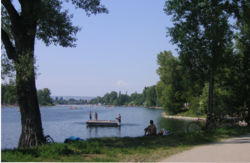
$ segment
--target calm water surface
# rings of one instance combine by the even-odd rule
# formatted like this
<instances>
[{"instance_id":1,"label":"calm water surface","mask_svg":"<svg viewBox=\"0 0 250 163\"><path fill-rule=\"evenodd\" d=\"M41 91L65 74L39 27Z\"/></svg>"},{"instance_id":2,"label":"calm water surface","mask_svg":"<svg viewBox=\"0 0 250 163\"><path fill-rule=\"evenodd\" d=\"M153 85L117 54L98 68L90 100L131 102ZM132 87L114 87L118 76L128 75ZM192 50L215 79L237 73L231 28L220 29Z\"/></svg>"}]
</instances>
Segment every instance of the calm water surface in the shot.
<instances>
[{"instance_id":1,"label":"calm water surface","mask_svg":"<svg viewBox=\"0 0 250 163\"><path fill-rule=\"evenodd\" d=\"M144 128L149 125L149 120L154 120L158 130L162 128L173 130L184 130L188 121L161 118L161 114L163 110L150 109L137 107L115 107L93 106L82 105L73 110L71 106L63 106L41 107L40 109L42 118L42 122L45 135L50 135L57 142L63 142L67 138L71 136L76 136L85 139L97 137L124 137L128 136L131 137L144 136ZM17 147L18 141L21 131L20 113L18 108L9 108L3 107L1 110L2 117L2 121L1 140L2 149L11 148ZM86 122L89 118L89 111L96 112L98 113L98 119L103 120L114 120L121 113L122 120L121 127L87 127Z\"/></svg>"}]
</instances>

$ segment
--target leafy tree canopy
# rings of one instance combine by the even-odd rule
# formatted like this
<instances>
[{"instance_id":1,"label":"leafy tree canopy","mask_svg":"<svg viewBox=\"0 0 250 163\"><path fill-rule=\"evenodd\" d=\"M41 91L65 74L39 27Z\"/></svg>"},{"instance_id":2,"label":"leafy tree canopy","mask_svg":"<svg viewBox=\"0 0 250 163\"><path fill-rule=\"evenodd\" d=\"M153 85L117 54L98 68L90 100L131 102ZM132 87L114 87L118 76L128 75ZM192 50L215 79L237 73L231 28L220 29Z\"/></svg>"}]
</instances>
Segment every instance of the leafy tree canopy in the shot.
<instances>
[{"instance_id":1,"label":"leafy tree canopy","mask_svg":"<svg viewBox=\"0 0 250 163\"><path fill-rule=\"evenodd\" d=\"M16 39L12 36L16 34L13 32L20 32L24 29L16 29L21 23L24 27L26 22L32 21L36 20L37 24L36 38L42 40L47 46L51 44L59 45L65 47L74 47L76 39L75 34L81 29L77 26L73 26L72 21L73 15L69 14L68 10L62 10L63 0L37 0L32 3L27 0L20 0L21 11L18 11L14 6L10 0L2 0L2 31L3 35L7 35L13 44L15 43L11 40ZM92 14L104 13L108 13L108 11L100 2L100 0L67 0L64 2L72 3L76 8L84 10L89 17ZM29 11L27 10L35 10L35 15L27 15Z\"/></svg>"}]
</instances>

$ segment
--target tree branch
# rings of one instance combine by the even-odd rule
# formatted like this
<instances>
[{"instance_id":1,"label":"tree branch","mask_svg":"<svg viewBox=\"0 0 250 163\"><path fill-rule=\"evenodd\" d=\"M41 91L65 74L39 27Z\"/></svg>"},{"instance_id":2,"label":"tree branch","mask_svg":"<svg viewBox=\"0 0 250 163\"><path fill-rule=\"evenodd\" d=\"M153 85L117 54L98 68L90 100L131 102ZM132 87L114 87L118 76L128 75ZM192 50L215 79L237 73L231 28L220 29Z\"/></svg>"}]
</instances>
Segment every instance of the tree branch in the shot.
<instances>
[{"instance_id":1,"label":"tree branch","mask_svg":"<svg viewBox=\"0 0 250 163\"><path fill-rule=\"evenodd\" d=\"M17 58L17 54L13 45L9 38L8 34L1 28L1 40L2 40L5 47L6 52L9 59L11 59L15 60Z\"/></svg>"},{"instance_id":2,"label":"tree branch","mask_svg":"<svg viewBox=\"0 0 250 163\"><path fill-rule=\"evenodd\" d=\"M19 0L19 2L21 6L21 11L20 15L23 17L28 17L28 18L32 17L35 22L40 16L41 4L42 3L41 0Z\"/></svg>"},{"instance_id":3,"label":"tree branch","mask_svg":"<svg viewBox=\"0 0 250 163\"><path fill-rule=\"evenodd\" d=\"M19 15L17 11L13 5L10 0L2 0L1 3L3 4L7 11L10 17L12 24L14 25L17 20L18 18L19 20Z\"/></svg>"}]
</instances>

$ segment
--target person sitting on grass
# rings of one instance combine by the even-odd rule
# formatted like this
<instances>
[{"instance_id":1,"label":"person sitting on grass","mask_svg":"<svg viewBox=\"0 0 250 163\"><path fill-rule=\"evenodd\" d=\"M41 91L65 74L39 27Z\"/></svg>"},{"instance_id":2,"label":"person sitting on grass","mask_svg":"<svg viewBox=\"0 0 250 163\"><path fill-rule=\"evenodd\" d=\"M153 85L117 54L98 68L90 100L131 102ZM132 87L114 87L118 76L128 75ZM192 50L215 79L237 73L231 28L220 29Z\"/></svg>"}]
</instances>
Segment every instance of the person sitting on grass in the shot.
<instances>
[{"instance_id":1,"label":"person sitting on grass","mask_svg":"<svg viewBox=\"0 0 250 163\"><path fill-rule=\"evenodd\" d=\"M155 125L154 124L153 120L150 120L150 125L146 128L144 129L145 133L145 136L150 136L157 135L157 129Z\"/></svg>"}]
</instances>

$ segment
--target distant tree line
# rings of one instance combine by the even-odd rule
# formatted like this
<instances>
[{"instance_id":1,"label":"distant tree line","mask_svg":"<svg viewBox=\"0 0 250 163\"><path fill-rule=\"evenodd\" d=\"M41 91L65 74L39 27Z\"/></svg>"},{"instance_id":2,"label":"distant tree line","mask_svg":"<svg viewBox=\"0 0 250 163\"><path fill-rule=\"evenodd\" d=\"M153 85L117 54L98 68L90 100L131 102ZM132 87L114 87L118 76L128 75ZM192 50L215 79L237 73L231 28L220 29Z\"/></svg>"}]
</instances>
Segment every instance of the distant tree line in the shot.
<instances>
[{"instance_id":1,"label":"distant tree line","mask_svg":"<svg viewBox=\"0 0 250 163\"><path fill-rule=\"evenodd\" d=\"M47 105L45 106L53 105L53 99L51 97L51 93L49 89L47 88L43 88L45 89L39 90L37 91L38 97L38 101L40 105Z\"/></svg>"},{"instance_id":2,"label":"distant tree line","mask_svg":"<svg viewBox=\"0 0 250 163\"><path fill-rule=\"evenodd\" d=\"M9 83L1 84L2 89L1 92L1 101L2 105L18 105L17 99L16 88L15 82L11 81ZM48 106L53 105L53 99L51 97L51 93L49 89L47 88L43 88L45 89L38 90L37 93L39 105L44 105Z\"/></svg>"},{"instance_id":3,"label":"distant tree line","mask_svg":"<svg viewBox=\"0 0 250 163\"><path fill-rule=\"evenodd\" d=\"M1 104L4 105L2 104L9 105L16 105L17 103L16 89L15 84L13 81L10 81L9 84L1 84Z\"/></svg>"},{"instance_id":4,"label":"distant tree line","mask_svg":"<svg viewBox=\"0 0 250 163\"><path fill-rule=\"evenodd\" d=\"M110 105L121 106L125 105L134 106L139 106L154 107L158 106L159 108L161 105L157 97L156 88L156 86L152 86L148 87L145 87L142 93L133 93L130 95L120 93L122 92L116 93L118 92L113 91L109 93L106 93L103 97L99 97L95 98L90 101L90 104L97 104Z\"/></svg>"},{"instance_id":5,"label":"distant tree line","mask_svg":"<svg viewBox=\"0 0 250 163\"><path fill-rule=\"evenodd\" d=\"M37 93L39 105L45 106L49 106L58 104L63 105L75 104L76 105L87 104L91 101L89 100L85 100L81 99L77 100L78 99L71 98L67 100L62 97L55 97L54 100L51 96L51 92L48 88L44 88L37 91ZM2 84L1 85L2 89L1 94L1 101L2 105L18 105L16 91L16 86L14 81L10 80L8 83Z\"/></svg>"},{"instance_id":6,"label":"distant tree line","mask_svg":"<svg viewBox=\"0 0 250 163\"><path fill-rule=\"evenodd\" d=\"M53 99L53 103L55 104L64 105L69 105L69 104L73 105L71 104L75 105L79 105L88 104L89 102L89 100L79 99L79 100L72 98L71 98L67 100L62 97L56 97Z\"/></svg>"},{"instance_id":7,"label":"distant tree line","mask_svg":"<svg viewBox=\"0 0 250 163\"><path fill-rule=\"evenodd\" d=\"M153 107L158 106L158 107L162 106L160 102L160 98L158 98L156 87L157 86L152 86L148 87L145 87L142 93L132 93L131 95L123 94L120 92L118 93L114 91L107 93L102 97L97 97L90 100L80 99L76 99L72 98L66 99L62 97L58 97L52 98L51 95L51 91L47 88L42 89L37 91L38 100L39 104L44 106L45 105L47 106L59 104L60 105L72 105L95 104L110 105L121 106L125 105L136 106L140 106ZM9 83L1 84L2 88L1 95L2 105L17 105L16 85L15 84L11 79Z\"/></svg>"}]
</instances>

